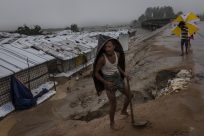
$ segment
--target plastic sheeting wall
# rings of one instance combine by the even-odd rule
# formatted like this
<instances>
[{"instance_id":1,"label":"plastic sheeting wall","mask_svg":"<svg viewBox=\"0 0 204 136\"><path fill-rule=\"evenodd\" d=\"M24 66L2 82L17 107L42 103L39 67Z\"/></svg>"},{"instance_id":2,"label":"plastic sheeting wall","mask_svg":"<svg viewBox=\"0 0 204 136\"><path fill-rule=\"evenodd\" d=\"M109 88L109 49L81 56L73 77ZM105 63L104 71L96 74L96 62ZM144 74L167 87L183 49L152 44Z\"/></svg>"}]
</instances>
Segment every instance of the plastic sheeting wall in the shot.
<instances>
[{"instance_id":1,"label":"plastic sheeting wall","mask_svg":"<svg viewBox=\"0 0 204 136\"><path fill-rule=\"evenodd\" d=\"M39 65L35 67L20 72L15 74L16 77L24 84L28 87L29 82L29 74L30 76L30 89L34 89L41 85L42 84L48 81L49 78L47 64L45 63L46 64ZM10 76L8 76L0 79L0 106L10 101L11 101L10 96Z\"/></svg>"}]
</instances>

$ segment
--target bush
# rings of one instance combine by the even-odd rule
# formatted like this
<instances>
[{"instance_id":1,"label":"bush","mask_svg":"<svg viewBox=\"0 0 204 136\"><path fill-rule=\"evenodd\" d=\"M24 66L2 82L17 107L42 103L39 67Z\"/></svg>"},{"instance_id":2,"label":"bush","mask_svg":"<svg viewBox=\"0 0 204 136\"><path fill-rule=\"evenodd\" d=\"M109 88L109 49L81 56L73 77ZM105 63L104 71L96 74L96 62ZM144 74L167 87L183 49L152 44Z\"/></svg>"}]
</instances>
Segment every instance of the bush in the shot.
<instances>
[{"instance_id":1,"label":"bush","mask_svg":"<svg viewBox=\"0 0 204 136\"><path fill-rule=\"evenodd\" d=\"M42 30L40 26L39 25L35 25L34 28L30 28L26 25L19 27L18 28L15 32L20 34L31 35L41 35L43 31Z\"/></svg>"},{"instance_id":2,"label":"bush","mask_svg":"<svg viewBox=\"0 0 204 136\"><path fill-rule=\"evenodd\" d=\"M79 28L78 28L77 24L72 24L70 27L70 29L74 32L79 32Z\"/></svg>"}]
</instances>

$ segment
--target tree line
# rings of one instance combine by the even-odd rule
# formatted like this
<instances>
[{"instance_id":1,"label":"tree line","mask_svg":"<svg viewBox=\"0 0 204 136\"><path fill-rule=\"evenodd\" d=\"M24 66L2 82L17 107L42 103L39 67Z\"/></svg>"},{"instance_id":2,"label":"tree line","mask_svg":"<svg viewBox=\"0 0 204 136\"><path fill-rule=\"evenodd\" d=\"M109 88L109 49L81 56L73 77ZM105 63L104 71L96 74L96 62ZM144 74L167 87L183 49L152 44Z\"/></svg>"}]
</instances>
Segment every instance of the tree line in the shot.
<instances>
[{"instance_id":1,"label":"tree line","mask_svg":"<svg viewBox=\"0 0 204 136\"><path fill-rule=\"evenodd\" d=\"M42 35L43 34L43 30L42 29L39 25L35 25L34 27L30 27L26 25L24 25L19 27L18 27L16 31L15 32L20 34L29 35ZM66 27L65 29L67 30L68 29L73 31L74 32L79 32L79 29L77 24L71 24L70 27Z\"/></svg>"},{"instance_id":2,"label":"tree line","mask_svg":"<svg viewBox=\"0 0 204 136\"><path fill-rule=\"evenodd\" d=\"M175 13L172 7L170 6L164 6L162 7L150 7L146 9L144 14L141 15L138 19L138 20L140 23L146 20L153 19L159 19L170 18L174 18L178 15L182 14L182 12L179 12L175 14Z\"/></svg>"},{"instance_id":3,"label":"tree line","mask_svg":"<svg viewBox=\"0 0 204 136\"><path fill-rule=\"evenodd\" d=\"M39 25L35 25L32 29L32 27L28 27L27 25L23 25L23 26L18 27L16 31L15 32L20 34L31 35L41 35L43 31L42 30L40 26Z\"/></svg>"}]
</instances>

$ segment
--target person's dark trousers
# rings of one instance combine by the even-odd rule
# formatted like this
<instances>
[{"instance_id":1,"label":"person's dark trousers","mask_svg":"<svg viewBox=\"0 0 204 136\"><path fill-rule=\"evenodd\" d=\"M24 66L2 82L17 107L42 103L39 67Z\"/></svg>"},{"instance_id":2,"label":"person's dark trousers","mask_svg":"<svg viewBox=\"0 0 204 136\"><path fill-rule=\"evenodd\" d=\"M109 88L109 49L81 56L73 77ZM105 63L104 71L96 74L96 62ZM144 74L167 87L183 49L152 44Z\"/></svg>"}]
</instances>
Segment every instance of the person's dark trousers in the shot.
<instances>
[{"instance_id":1,"label":"person's dark trousers","mask_svg":"<svg viewBox=\"0 0 204 136\"><path fill-rule=\"evenodd\" d=\"M184 48L183 50L185 44L186 54L188 54L188 39L181 39L181 48L182 54L181 55L185 54L184 53Z\"/></svg>"}]
</instances>

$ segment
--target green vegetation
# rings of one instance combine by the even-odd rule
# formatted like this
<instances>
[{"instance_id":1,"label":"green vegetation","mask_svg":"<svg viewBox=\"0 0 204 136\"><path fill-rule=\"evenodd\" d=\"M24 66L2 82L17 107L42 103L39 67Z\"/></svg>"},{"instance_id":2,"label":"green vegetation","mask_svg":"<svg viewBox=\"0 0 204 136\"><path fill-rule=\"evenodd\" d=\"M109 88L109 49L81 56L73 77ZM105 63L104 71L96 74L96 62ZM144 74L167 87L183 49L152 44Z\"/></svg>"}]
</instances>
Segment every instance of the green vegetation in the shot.
<instances>
[{"instance_id":1,"label":"green vegetation","mask_svg":"<svg viewBox=\"0 0 204 136\"><path fill-rule=\"evenodd\" d=\"M74 32L79 32L79 28L78 28L77 24L72 24L70 27L70 29Z\"/></svg>"},{"instance_id":2,"label":"green vegetation","mask_svg":"<svg viewBox=\"0 0 204 136\"><path fill-rule=\"evenodd\" d=\"M41 35L43 31L42 30L40 26L39 25L35 25L34 28L31 28L26 25L22 26L18 27L18 28L15 32L20 34L31 35Z\"/></svg>"},{"instance_id":3,"label":"green vegetation","mask_svg":"<svg viewBox=\"0 0 204 136\"><path fill-rule=\"evenodd\" d=\"M146 20L151 19L159 19L170 18L174 18L178 15L182 14L182 12L177 12L179 13L175 14L173 8L169 6L165 6L163 7L150 7L146 9L145 13L141 15L138 19L138 20L140 23Z\"/></svg>"}]
</instances>

